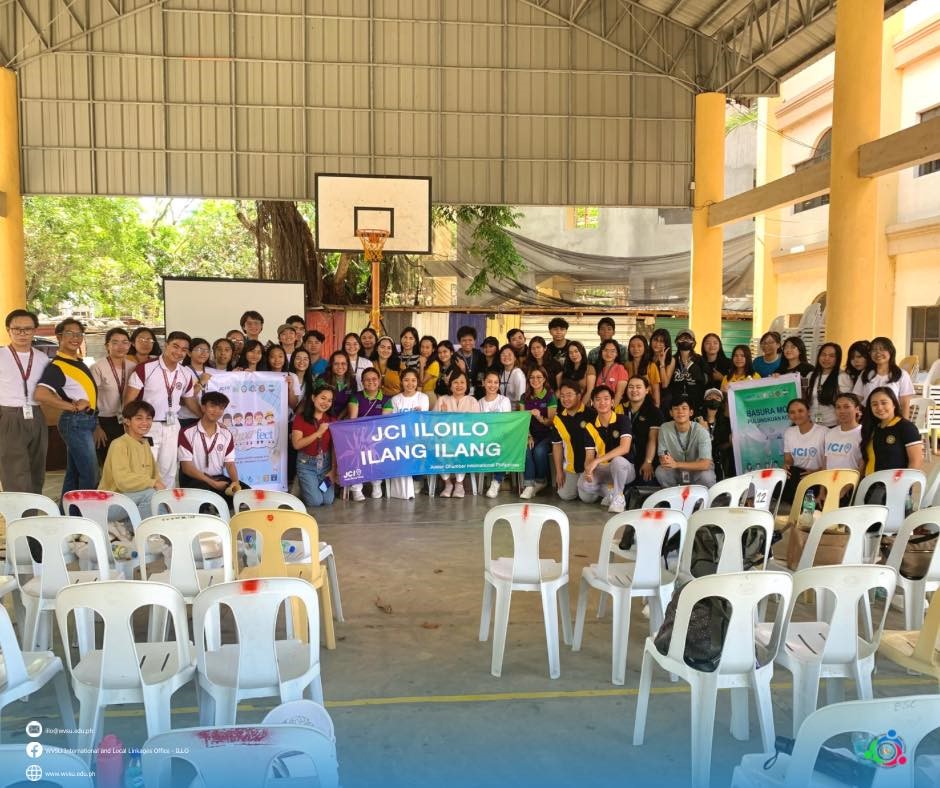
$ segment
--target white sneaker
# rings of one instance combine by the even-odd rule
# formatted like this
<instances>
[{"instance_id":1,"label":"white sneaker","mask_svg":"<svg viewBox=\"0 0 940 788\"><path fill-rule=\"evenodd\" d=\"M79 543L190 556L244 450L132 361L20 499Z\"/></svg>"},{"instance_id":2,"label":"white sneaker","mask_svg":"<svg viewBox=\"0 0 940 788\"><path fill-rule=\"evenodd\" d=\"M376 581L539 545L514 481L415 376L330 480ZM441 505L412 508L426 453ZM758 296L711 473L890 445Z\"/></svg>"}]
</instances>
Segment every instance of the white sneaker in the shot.
<instances>
[{"instance_id":1,"label":"white sneaker","mask_svg":"<svg viewBox=\"0 0 940 788\"><path fill-rule=\"evenodd\" d=\"M465 498L465 489L463 483L457 483L454 488L453 493L453 497L458 498Z\"/></svg>"},{"instance_id":2,"label":"white sneaker","mask_svg":"<svg viewBox=\"0 0 940 788\"><path fill-rule=\"evenodd\" d=\"M449 498L453 495L454 485L451 481L446 482L444 487L440 494L440 497L445 498Z\"/></svg>"},{"instance_id":3,"label":"white sneaker","mask_svg":"<svg viewBox=\"0 0 940 788\"><path fill-rule=\"evenodd\" d=\"M486 493L486 497L491 498L496 498L500 492L501 482L493 481L489 487Z\"/></svg>"},{"instance_id":4,"label":"white sneaker","mask_svg":"<svg viewBox=\"0 0 940 788\"><path fill-rule=\"evenodd\" d=\"M614 498L613 493L614 492L610 491L601 499L600 504L603 507L609 506Z\"/></svg>"},{"instance_id":5,"label":"white sneaker","mask_svg":"<svg viewBox=\"0 0 940 788\"><path fill-rule=\"evenodd\" d=\"M361 490L352 490L352 499L355 501L364 501L365 497Z\"/></svg>"},{"instance_id":6,"label":"white sneaker","mask_svg":"<svg viewBox=\"0 0 940 788\"><path fill-rule=\"evenodd\" d=\"M625 511L625 497L622 495L615 495L611 501L608 510L609 513L621 513Z\"/></svg>"},{"instance_id":7,"label":"white sneaker","mask_svg":"<svg viewBox=\"0 0 940 788\"><path fill-rule=\"evenodd\" d=\"M383 497L383 493L381 483L377 483L372 486L371 498L376 499L380 499Z\"/></svg>"},{"instance_id":8,"label":"white sneaker","mask_svg":"<svg viewBox=\"0 0 940 788\"><path fill-rule=\"evenodd\" d=\"M536 482L534 487L536 495L543 490L547 486L547 482Z\"/></svg>"},{"instance_id":9,"label":"white sneaker","mask_svg":"<svg viewBox=\"0 0 940 788\"><path fill-rule=\"evenodd\" d=\"M536 493L536 488L531 485L526 486L520 495L520 498L526 500L532 499Z\"/></svg>"}]
</instances>

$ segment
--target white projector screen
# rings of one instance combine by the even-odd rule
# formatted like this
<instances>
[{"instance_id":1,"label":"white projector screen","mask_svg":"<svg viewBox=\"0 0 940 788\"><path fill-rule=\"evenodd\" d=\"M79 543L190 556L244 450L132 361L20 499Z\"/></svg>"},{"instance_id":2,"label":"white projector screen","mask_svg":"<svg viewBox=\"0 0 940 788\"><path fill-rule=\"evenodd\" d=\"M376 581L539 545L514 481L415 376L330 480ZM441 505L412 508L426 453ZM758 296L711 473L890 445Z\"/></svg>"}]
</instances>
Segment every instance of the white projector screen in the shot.
<instances>
[{"instance_id":1,"label":"white projector screen","mask_svg":"<svg viewBox=\"0 0 940 788\"><path fill-rule=\"evenodd\" d=\"M205 338L211 343L233 329L238 329L241 315L248 310L258 311L264 318L263 340L277 341L276 331L289 315L305 315L304 283L257 280L237 280L202 278L183 278L165 277L163 282L165 331L181 330L193 337Z\"/></svg>"}]
</instances>

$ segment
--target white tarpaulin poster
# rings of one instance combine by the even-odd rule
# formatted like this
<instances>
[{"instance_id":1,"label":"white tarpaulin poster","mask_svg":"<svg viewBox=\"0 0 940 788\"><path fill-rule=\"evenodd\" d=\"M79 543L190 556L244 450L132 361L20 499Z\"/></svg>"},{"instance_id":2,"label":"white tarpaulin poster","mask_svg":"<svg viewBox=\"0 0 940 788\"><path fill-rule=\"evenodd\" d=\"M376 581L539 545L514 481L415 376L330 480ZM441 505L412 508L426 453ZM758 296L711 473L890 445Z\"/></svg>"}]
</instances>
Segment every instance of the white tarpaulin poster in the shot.
<instances>
[{"instance_id":1,"label":"white tarpaulin poster","mask_svg":"<svg viewBox=\"0 0 940 788\"><path fill-rule=\"evenodd\" d=\"M287 491L287 448L289 439L288 420L287 384L282 374L265 372L229 372L212 375L206 389L223 393L231 400L222 418L223 425L234 433L236 449L236 463L240 479L252 488Z\"/></svg>"}]
</instances>

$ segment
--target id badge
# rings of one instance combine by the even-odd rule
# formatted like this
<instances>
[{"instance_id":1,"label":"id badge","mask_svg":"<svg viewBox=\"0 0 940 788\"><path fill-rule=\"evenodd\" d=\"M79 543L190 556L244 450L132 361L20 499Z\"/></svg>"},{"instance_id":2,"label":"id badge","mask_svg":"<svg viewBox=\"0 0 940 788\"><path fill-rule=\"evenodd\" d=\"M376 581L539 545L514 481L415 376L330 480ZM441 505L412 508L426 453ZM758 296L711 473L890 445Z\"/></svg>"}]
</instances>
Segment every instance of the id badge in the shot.
<instances>
[{"instance_id":1,"label":"id badge","mask_svg":"<svg viewBox=\"0 0 940 788\"><path fill-rule=\"evenodd\" d=\"M690 472L685 470L680 471L681 480L680 484L690 484Z\"/></svg>"},{"instance_id":2,"label":"id badge","mask_svg":"<svg viewBox=\"0 0 940 788\"><path fill-rule=\"evenodd\" d=\"M32 420L34 416L33 411L33 406L28 404L27 404L22 407L23 413L23 418L27 420Z\"/></svg>"},{"instance_id":3,"label":"id badge","mask_svg":"<svg viewBox=\"0 0 940 788\"><path fill-rule=\"evenodd\" d=\"M321 454L316 456L315 461L315 467L318 474L322 473L326 466L325 458L323 454Z\"/></svg>"},{"instance_id":4,"label":"id badge","mask_svg":"<svg viewBox=\"0 0 940 788\"><path fill-rule=\"evenodd\" d=\"M123 425L124 423L124 418L122 414L118 413L116 416L117 424L119 425Z\"/></svg>"},{"instance_id":5,"label":"id badge","mask_svg":"<svg viewBox=\"0 0 940 788\"><path fill-rule=\"evenodd\" d=\"M167 412L165 421L166 425L171 426L177 424L177 414L174 412Z\"/></svg>"}]
</instances>

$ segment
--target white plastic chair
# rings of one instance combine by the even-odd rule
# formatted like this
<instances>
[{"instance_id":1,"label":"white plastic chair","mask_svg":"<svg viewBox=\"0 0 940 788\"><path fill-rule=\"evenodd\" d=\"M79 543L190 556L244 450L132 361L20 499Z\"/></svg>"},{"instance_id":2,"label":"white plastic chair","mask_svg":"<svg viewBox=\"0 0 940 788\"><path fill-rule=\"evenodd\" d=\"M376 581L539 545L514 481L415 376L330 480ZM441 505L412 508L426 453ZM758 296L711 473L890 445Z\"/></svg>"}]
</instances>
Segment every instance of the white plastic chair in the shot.
<instances>
[{"instance_id":1,"label":"white plastic chair","mask_svg":"<svg viewBox=\"0 0 940 788\"><path fill-rule=\"evenodd\" d=\"M612 684L622 685L625 679L632 598L647 598L649 605L650 634L654 635L662 623L664 611L661 596L662 588L675 582L675 574L664 568L661 556L663 543L671 531L678 530L681 546L688 520L680 511L665 509L643 509L618 514L608 520L603 531L597 563L586 567L582 571L572 649L580 651L590 587L613 599ZM630 525L634 530L635 560L624 562L611 562L611 555L620 553L618 546L622 532Z\"/></svg>"},{"instance_id":2,"label":"white plastic chair","mask_svg":"<svg viewBox=\"0 0 940 788\"><path fill-rule=\"evenodd\" d=\"M241 511L243 506L249 510L286 508L303 513L307 513L306 507L301 500L291 494L278 491L258 490L241 490L234 495L233 506L235 513ZM333 548L330 544L324 541L319 541L318 550L318 561L326 564L335 618L340 623L345 621L342 608L338 576ZM303 555L295 560L302 561L309 561L310 547L305 538Z\"/></svg>"},{"instance_id":3,"label":"white plastic chair","mask_svg":"<svg viewBox=\"0 0 940 788\"><path fill-rule=\"evenodd\" d=\"M104 709L112 705L143 703L148 737L171 729L171 698L176 691L193 679L196 671L183 598L177 590L166 584L143 581L117 580L106 584L88 583L62 588L56 599L56 616L63 644L68 642L68 616L74 609L87 608L98 614L104 622L102 647L81 654L73 665L71 650L66 649L73 691L80 702L79 747L91 749L99 740ZM153 643L136 643L130 621L137 609L149 605L161 605L169 609L176 640Z\"/></svg>"},{"instance_id":4,"label":"white plastic chair","mask_svg":"<svg viewBox=\"0 0 940 788\"><path fill-rule=\"evenodd\" d=\"M79 755L64 749L46 747L38 760L27 755L25 743L18 744L0 745L0 788L20 788L27 783L23 778L30 766L38 766L42 769L41 783L44 788L95 788L95 780L86 763Z\"/></svg>"},{"instance_id":5,"label":"white plastic chair","mask_svg":"<svg viewBox=\"0 0 940 788\"><path fill-rule=\"evenodd\" d=\"M282 702L301 699L307 690L317 702L323 703L319 655L319 609L316 588L301 578L265 578L231 582L213 586L201 592L192 605L198 670L197 682L201 724L235 725L237 704L241 699L278 696ZM283 604L297 598L306 608L308 632L306 642L296 639L277 640L276 633L278 613ZM221 604L227 606L234 616L238 642L230 644L213 643L206 623L210 615L219 617Z\"/></svg>"},{"instance_id":6,"label":"white plastic chair","mask_svg":"<svg viewBox=\"0 0 940 788\"><path fill-rule=\"evenodd\" d=\"M706 506L710 508L716 507L716 501L725 496L729 499L729 503L722 503L718 506L727 507L741 507L746 505L752 485L751 475L746 473L740 475L723 479L709 488Z\"/></svg>"},{"instance_id":7,"label":"white plastic chair","mask_svg":"<svg viewBox=\"0 0 940 788\"><path fill-rule=\"evenodd\" d=\"M782 491L787 479L786 471L781 468L769 468L750 472L751 482L754 492L753 507L770 511L776 519Z\"/></svg>"},{"instance_id":8,"label":"white plastic chair","mask_svg":"<svg viewBox=\"0 0 940 788\"><path fill-rule=\"evenodd\" d=\"M696 530L710 525L721 529L723 537L717 573L744 571L744 556L742 540L749 528L757 527L763 531L764 547L758 568L766 568L770 551L774 520L770 512L752 508L737 507L733 508L717 507L708 509L700 509L689 517L685 541L679 556L679 577L684 580L693 577L690 571Z\"/></svg>"},{"instance_id":9,"label":"white plastic chair","mask_svg":"<svg viewBox=\"0 0 940 788\"><path fill-rule=\"evenodd\" d=\"M790 606L792 582L788 574L776 572L739 572L704 576L693 580L683 587L679 597L670 645L667 655L661 654L651 638L646 639L639 686L633 745L643 745L654 663L689 683L691 691L691 743L692 787L708 788L716 704L718 689L732 689L731 731L736 740L748 739L747 689L754 692L760 722L763 752L773 752L775 737L770 685L773 674L773 661L781 644L785 612ZM686 664L684 656L691 612L696 603L710 597L718 597L731 603L731 613L718 666L713 672L701 671ZM758 604L767 597L774 595L778 598L776 617L766 651L766 663L758 664L756 658L756 619ZM691 527L685 538L687 545L691 539ZM669 721L670 730L674 732L674 723Z\"/></svg>"},{"instance_id":10,"label":"white plastic chair","mask_svg":"<svg viewBox=\"0 0 940 788\"><path fill-rule=\"evenodd\" d=\"M334 724L324 705L312 700L303 699L283 703L271 710L262 721L261 725L297 725L312 728L320 733L329 740L332 746L332 756L336 757L336 742ZM310 759L298 753L281 755L274 767L279 776L316 778L316 768L310 763Z\"/></svg>"},{"instance_id":11,"label":"white plastic chair","mask_svg":"<svg viewBox=\"0 0 940 788\"><path fill-rule=\"evenodd\" d=\"M745 755L734 770L731 784L733 788L801 788L812 785L844 785L813 771L820 748L830 739L841 734L857 732L859 728L870 737L871 743L882 742L887 745L886 754L903 754L894 749L891 731L903 742L905 759L889 768L875 768L874 786L914 786L917 763L912 755L922 740L940 726L940 695L914 695L844 702L822 707L807 717L797 735L792 754L780 753L772 765L766 768L767 753Z\"/></svg>"},{"instance_id":12,"label":"white plastic chair","mask_svg":"<svg viewBox=\"0 0 940 788\"><path fill-rule=\"evenodd\" d=\"M930 409L935 406L933 402L930 398L924 397L912 397L909 404L909 420L913 423L924 440L924 456L927 456L929 445L929 438L931 429L929 421Z\"/></svg>"},{"instance_id":13,"label":"white plastic chair","mask_svg":"<svg viewBox=\"0 0 940 788\"><path fill-rule=\"evenodd\" d=\"M935 506L940 506L940 460L931 464L925 487L924 493L922 497L921 506L925 508Z\"/></svg>"},{"instance_id":14,"label":"white plastic chair","mask_svg":"<svg viewBox=\"0 0 940 788\"><path fill-rule=\"evenodd\" d=\"M884 529L884 533L895 533L900 527L906 515L906 504L909 495L915 511L920 508L921 499L926 487L926 477L923 471L915 469L898 469L892 470L877 471L864 477L858 484L853 501L857 504L864 504L868 493L876 486L883 486L885 493L885 504L889 510L888 520Z\"/></svg>"},{"instance_id":15,"label":"white plastic chair","mask_svg":"<svg viewBox=\"0 0 940 788\"><path fill-rule=\"evenodd\" d=\"M168 514L199 514L202 506L208 504L215 509L217 517L227 523L230 519L229 507L224 497L212 491L192 488L174 488L156 491L151 499L151 511L153 515L163 514L160 507L165 507Z\"/></svg>"},{"instance_id":16,"label":"white plastic chair","mask_svg":"<svg viewBox=\"0 0 940 788\"><path fill-rule=\"evenodd\" d=\"M74 490L65 494L62 499L62 509L67 514L72 514L74 509L81 516L93 520L101 525L106 535L109 535L110 511L118 508L129 522L133 532L141 522L139 510L133 500L120 493L100 490ZM85 571L95 569L94 559L86 556L79 556L79 568ZM107 555L109 564L115 566L114 556L109 548ZM153 555L147 554L147 560L153 560Z\"/></svg>"},{"instance_id":17,"label":"white plastic chair","mask_svg":"<svg viewBox=\"0 0 940 788\"><path fill-rule=\"evenodd\" d=\"M831 612L817 621L793 621L794 604L789 611L784 644L777 654L776 662L793 674L793 734L795 738L805 718L816 709L820 680L827 679L827 694L829 703L843 700L843 679L853 679L860 699L873 698L871 676L875 666L875 654L881 639L889 606L886 604L873 633L862 636L858 626L858 613L860 604L868 609L870 593L882 588L890 600L895 588L897 573L890 567L867 564L822 566L800 570L793 577L793 601L802 593L812 590L818 598L824 594L833 598L826 606ZM758 627L758 639L766 644L771 634L771 625L761 623Z\"/></svg>"},{"instance_id":18,"label":"white plastic chair","mask_svg":"<svg viewBox=\"0 0 940 788\"><path fill-rule=\"evenodd\" d=\"M796 571L812 567L820 543L826 531L838 527L844 528L848 535L841 563L846 564L871 563L877 556L877 548L889 514L886 506L868 504L867 505L849 506L821 513L814 521L807 535ZM786 565L773 559L768 566L777 571L791 571Z\"/></svg>"},{"instance_id":19,"label":"white plastic chair","mask_svg":"<svg viewBox=\"0 0 940 788\"><path fill-rule=\"evenodd\" d=\"M940 587L940 547L934 549L925 576L920 579L907 578L900 573L904 551L916 528L933 525L933 535L940 535L940 506L934 506L913 513L906 518L898 532L886 563L898 571L897 591L904 595L905 631L920 630L924 624L926 594L936 592Z\"/></svg>"},{"instance_id":20,"label":"white plastic chair","mask_svg":"<svg viewBox=\"0 0 940 788\"><path fill-rule=\"evenodd\" d=\"M569 598L569 522L566 514L556 507L544 504L517 503L492 507L484 518L484 589L479 638L482 643L489 635L491 613L495 605L491 675L500 678L507 632L512 591L533 591L541 594L548 653L550 679L559 678L560 672L558 626L558 606L561 605L562 628L565 645L571 645L572 631ZM547 522L556 522L560 530L561 552L560 561L539 558L539 545L542 529ZM512 557L492 558L492 539L494 527L500 520L509 524L514 545Z\"/></svg>"},{"instance_id":21,"label":"white plastic chair","mask_svg":"<svg viewBox=\"0 0 940 788\"><path fill-rule=\"evenodd\" d=\"M0 712L13 701L18 700L38 691L48 683L53 682L63 726L67 731L68 744L73 745L72 732L76 729L70 695L61 659L48 651L37 652L20 650L12 624L5 608L0 605L0 674L4 679L0 692Z\"/></svg>"},{"instance_id":22,"label":"white plastic chair","mask_svg":"<svg viewBox=\"0 0 940 788\"><path fill-rule=\"evenodd\" d=\"M7 525L8 542L12 550L14 566L19 570L20 551L26 549L25 538L27 534L41 543L43 561L38 566L39 571L26 582L18 571L16 577L25 614L21 635L23 651L45 650L51 648L52 640L51 627L57 592L76 583L85 584L108 581L117 577L117 573L109 568L107 560L108 551L106 534L99 524L86 518L57 515L19 519ZM72 535L84 536L98 568L91 570L69 571L63 551L66 541ZM77 618L77 636L81 653L88 651L93 643L93 617L83 614Z\"/></svg>"},{"instance_id":23,"label":"white plastic chair","mask_svg":"<svg viewBox=\"0 0 940 788\"><path fill-rule=\"evenodd\" d=\"M142 522L135 533L141 579L171 585L181 593L187 605L191 605L200 592L210 586L234 580L235 570L231 542L231 535L228 525L217 517L201 514L170 514L151 517ZM153 536L162 537L169 542L172 550L168 570L149 574L143 550ZM220 568L197 568L193 547L194 540L207 535L215 542L219 541L222 555ZM163 640L166 628L166 608L155 606L151 612L148 635L150 641Z\"/></svg>"},{"instance_id":24,"label":"white plastic chair","mask_svg":"<svg viewBox=\"0 0 940 788\"><path fill-rule=\"evenodd\" d=\"M179 782L172 779L172 764L174 760L187 762L197 773L194 784L210 788L231 788L235 786L260 786L264 785L309 786L315 783L309 777L269 780L278 765L292 761L312 762L319 788L337 788L339 784L337 763L332 743L320 732L312 728L298 725L265 725L232 726L224 728L193 728L169 732L148 739L142 751L143 778L147 788L177 788Z\"/></svg>"},{"instance_id":25,"label":"white plastic chair","mask_svg":"<svg viewBox=\"0 0 940 788\"><path fill-rule=\"evenodd\" d=\"M648 497L642 504L642 508L646 509L655 508L660 508L665 504L668 508L679 510L688 517L699 508L707 504L708 496L708 489L702 485L681 485L658 490Z\"/></svg>"}]
</instances>

